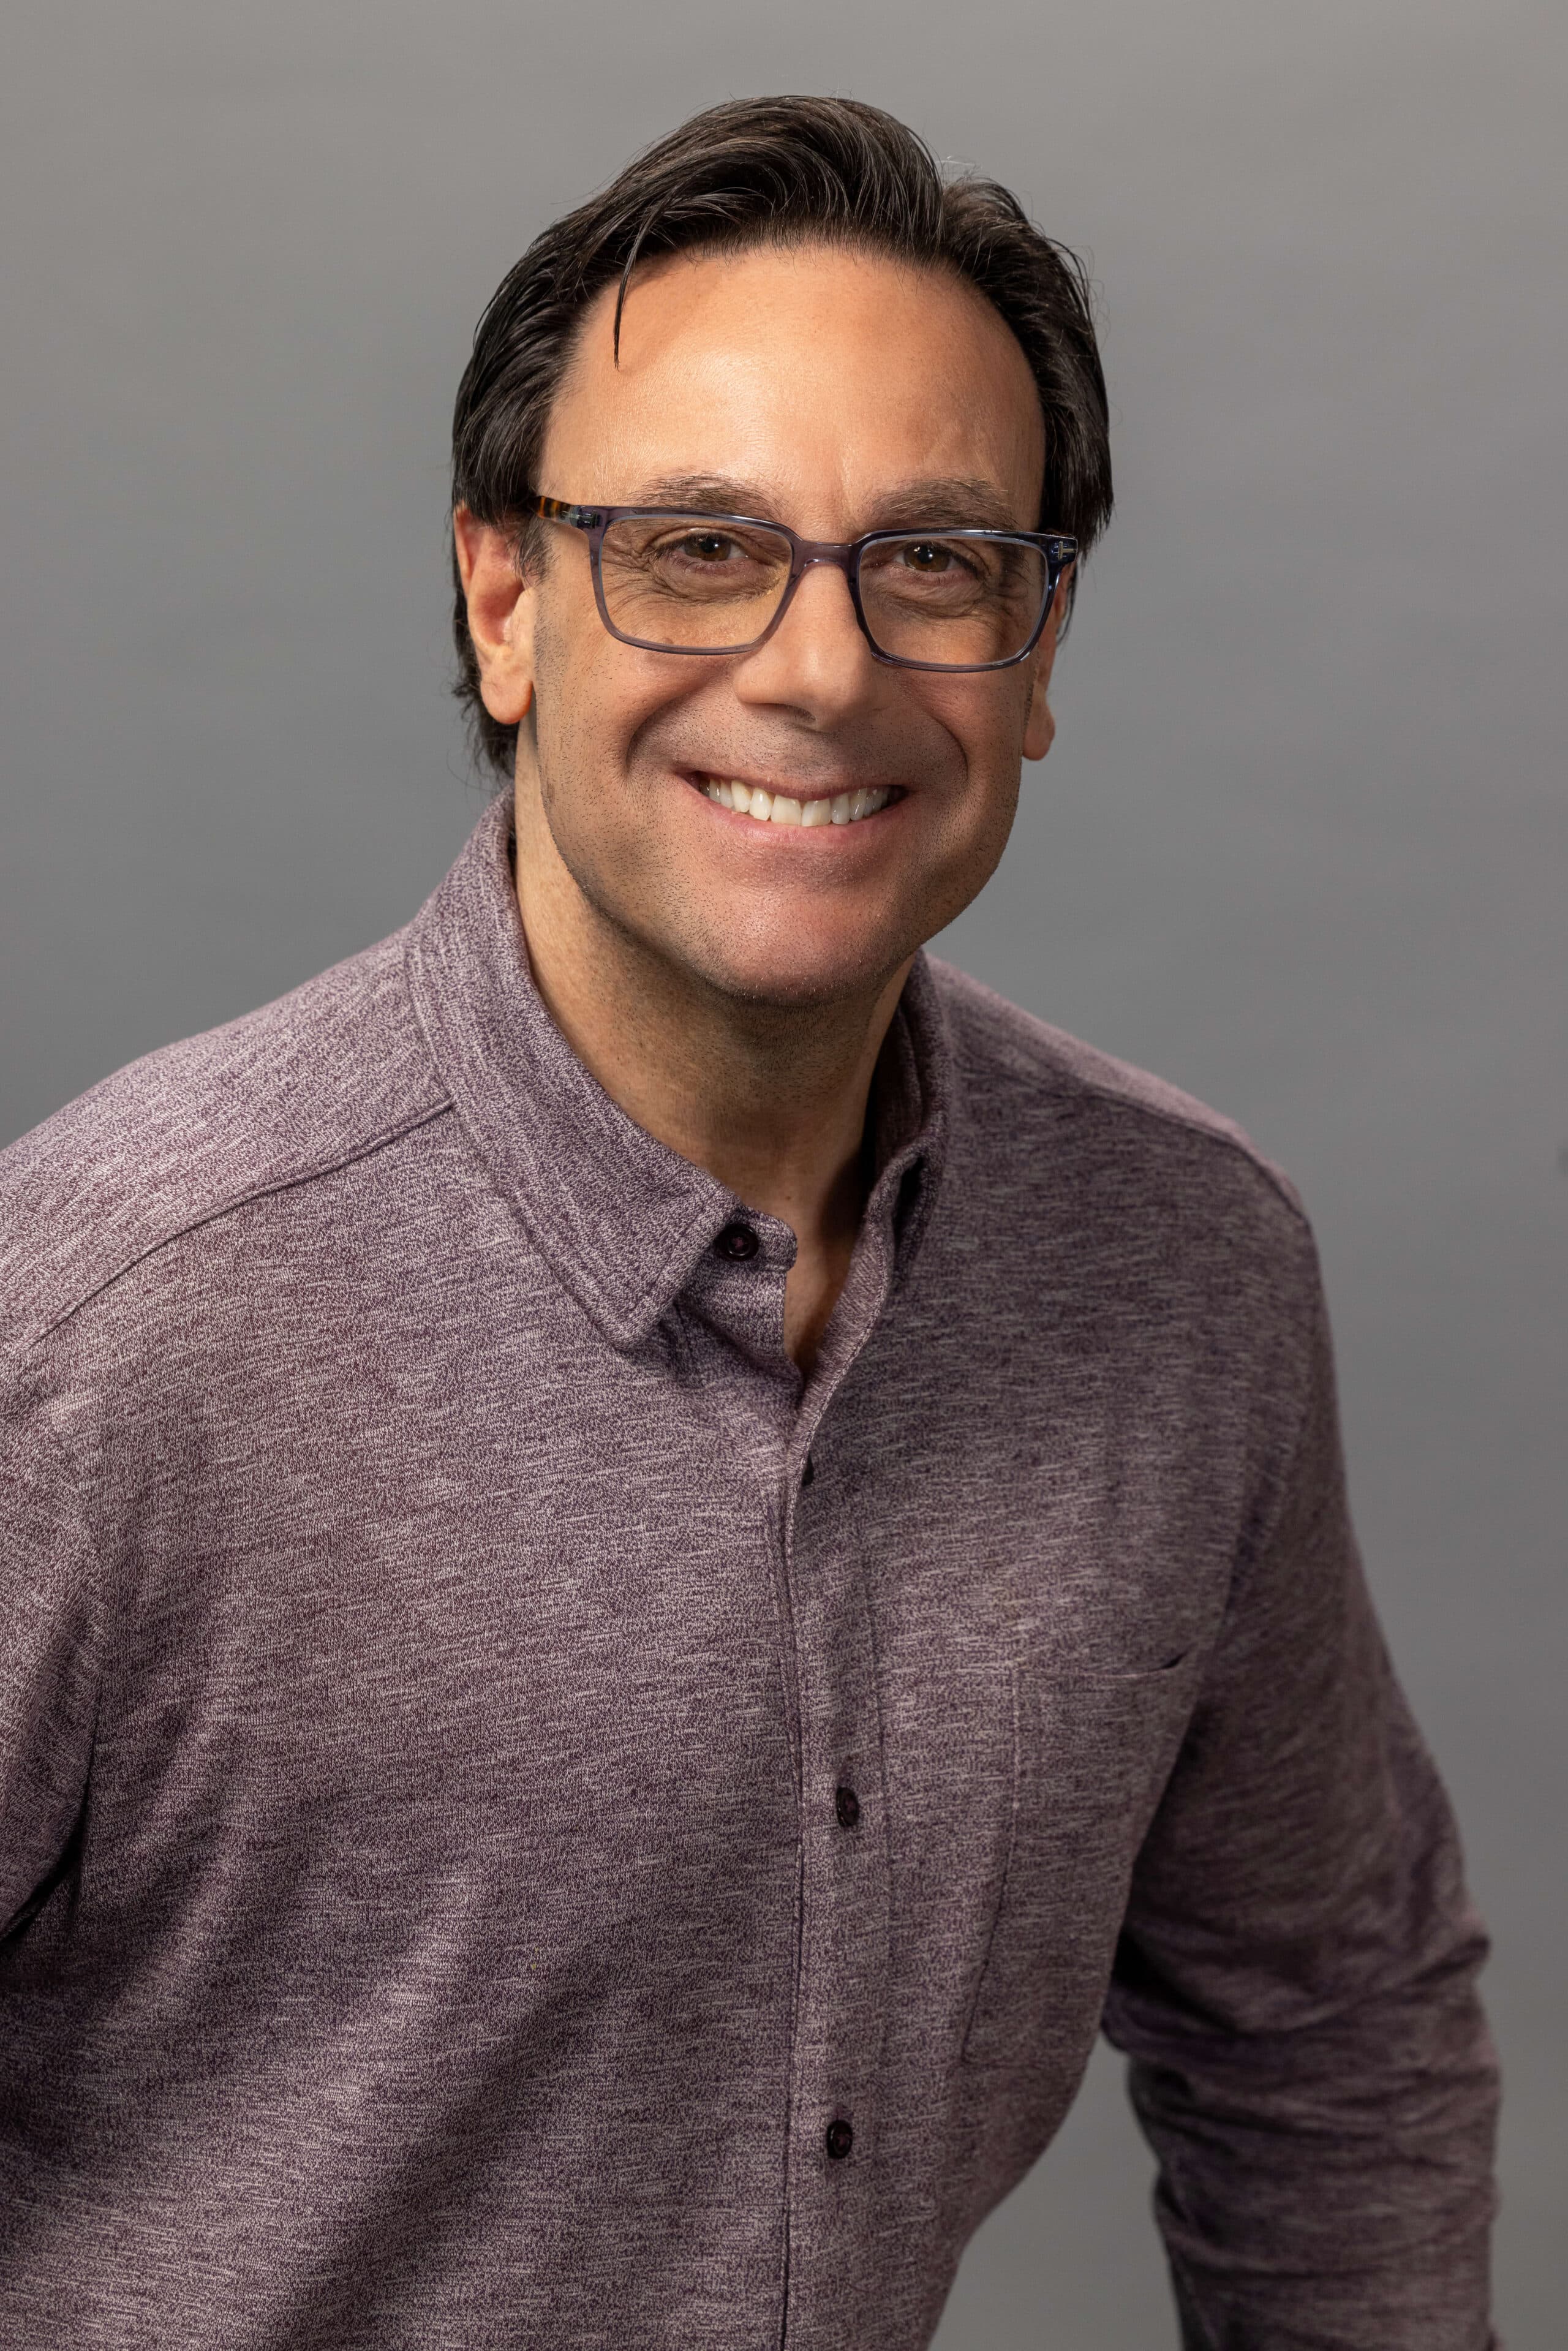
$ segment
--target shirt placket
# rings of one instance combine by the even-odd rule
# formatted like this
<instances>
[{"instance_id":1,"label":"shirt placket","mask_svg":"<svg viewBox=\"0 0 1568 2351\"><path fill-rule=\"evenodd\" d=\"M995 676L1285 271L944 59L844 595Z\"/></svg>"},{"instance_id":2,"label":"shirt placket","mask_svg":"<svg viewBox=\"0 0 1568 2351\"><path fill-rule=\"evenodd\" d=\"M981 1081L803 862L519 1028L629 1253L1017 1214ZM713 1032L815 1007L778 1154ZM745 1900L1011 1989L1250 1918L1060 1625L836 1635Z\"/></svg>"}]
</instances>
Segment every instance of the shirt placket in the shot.
<instances>
[{"instance_id":1,"label":"shirt placket","mask_svg":"<svg viewBox=\"0 0 1568 2351\"><path fill-rule=\"evenodd\" d=\"M834 1402L885 1304L893 1278L897 1169L868 1208L848 1280L817 1366L802 1395L782 1350L783 1283L793 1256L793 1236L769 1218L749 1215L724 1228L686 1295L707 1333L700 1350L708 1400L743 1443L764 1488L789 1648L799 1800L799 1914L791 2022L790 2097L785 2187L782 2344L836 2351L856 2338L856 2314L846 2306L847 2282L862 2270L874 2179L891 1959L891 1866L874 1632L860 1543L841 1503L854 1423Z\"/></svg>"},{"instance_id":2,"label":"shirt placket","mask_svg":"<svg viewBox=\"0 0 1568 2351\"><path fill-rule=\"evenodd\" d=\"M893 1274L894 1239L888 1193L868 1215L838 1316L797 1418L781 1544L798 1657L801 1806L800 1909L788 2196L788 2283L782 2340L789 2346L835 2351L861 2331L845 2300L847 2280L860 2273L873 2204L891 1955L890 1846L874 1631L860 1542L843 1507L841 1466L853 1443L852 1418L833 1404L885 1303Z\"/></svg>"},{"instance_id":3,"label":"shirt placket","mask_svg":"<svg viewBox=\"0 0 1568 2351\"><path fill-rule=\"evenodd\" d=\"M835 1505L832 1443L820 1437L786 1521L784 1567L792 1600L799 1664L801 1786L800 1920L795 2012L788 2200L789 2270L783 2340L790 2346L833 2347L850 2339L844 2297L854 2243L864 2235L875 2162L890 1959L890 1878L887 1815L873 1635L857 1547Z\"/></svg>"}]
</instances>

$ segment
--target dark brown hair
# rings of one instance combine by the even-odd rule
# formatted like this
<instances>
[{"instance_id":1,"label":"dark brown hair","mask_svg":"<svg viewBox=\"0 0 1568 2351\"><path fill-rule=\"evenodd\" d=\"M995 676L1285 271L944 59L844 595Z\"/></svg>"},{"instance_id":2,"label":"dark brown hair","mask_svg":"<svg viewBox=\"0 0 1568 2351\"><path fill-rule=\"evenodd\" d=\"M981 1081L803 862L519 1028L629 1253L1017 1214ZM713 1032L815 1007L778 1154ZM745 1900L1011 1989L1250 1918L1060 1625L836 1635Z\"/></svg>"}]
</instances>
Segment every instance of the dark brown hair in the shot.
<instances>
[{"instance_id":1,"label":"dark brown hair","mask_svg":"<svg viewBox=\"0 0 1568 2351\"><path fill-rule=\"evenodd\" d=\"M991 301L1021 345L1038 387L1047 432L1044 489L1037 527L1072 534L1085 554L1108 520L1112 501L1106 399L1082 263L1033 226L1014 197L996 182L968 174L946 179L925 143L890 114L853 99L781 97L731 101L696 115L627 166L606 189L544 231L504 279L480 320L455 406L451 497L482 522L517 531L520 552L527 540L520 503L532 489L549 415L584 310L609 284L624 290L637 261L680 251L722 252L820 239L957 274ZM467 715L476 753L509 778L517 733L486 712L454 549L455 692Z\"/></svg>"}]
</instances>

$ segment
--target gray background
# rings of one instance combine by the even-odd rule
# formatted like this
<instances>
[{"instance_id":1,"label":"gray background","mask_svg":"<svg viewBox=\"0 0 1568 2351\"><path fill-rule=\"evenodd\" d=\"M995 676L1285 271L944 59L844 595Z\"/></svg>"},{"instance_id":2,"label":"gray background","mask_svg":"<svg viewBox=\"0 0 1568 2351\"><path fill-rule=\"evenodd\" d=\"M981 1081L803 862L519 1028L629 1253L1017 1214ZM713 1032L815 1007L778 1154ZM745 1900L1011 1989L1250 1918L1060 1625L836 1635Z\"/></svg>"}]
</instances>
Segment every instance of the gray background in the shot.
<instances>
[{"instance_id":1,"label":"gray background","mask_svg":"<svg viewBox=\"0 0 1568 2351\"><path fill-rule=\"evenodd\" d=\"M1311 7L1174 0L742 6L730 0L538 6L11 1L0 60L4 496L0 1136L10 1137L131 1054L238 1013L397 925L442 873L481 802L445 694L443 437L473 319L533 231L695 106L739 91L829 88L874 99L1016 186L1046 226L1092 256L1113 395L1120 506L1059 673L1059 747L1028 784L1009 861L946 950L1028 1007L1181 1082L1238 1117L1300 1180L1325 1249L1359 1526L1404 1676L1448 1771L1498 1948L1489 1985L1510 2082L1499 2302L1512 2351L1561 2342L1568 2172L1563 1766L1564 1060L1564 286L1568 25L1562 9L1467 0L1314 0ZM944 2351L1121 2351L1174 2342L1142 2151L1103 2056L1057 2147L974 2243L940 2337Z\"/></svg>"}]
</instances>

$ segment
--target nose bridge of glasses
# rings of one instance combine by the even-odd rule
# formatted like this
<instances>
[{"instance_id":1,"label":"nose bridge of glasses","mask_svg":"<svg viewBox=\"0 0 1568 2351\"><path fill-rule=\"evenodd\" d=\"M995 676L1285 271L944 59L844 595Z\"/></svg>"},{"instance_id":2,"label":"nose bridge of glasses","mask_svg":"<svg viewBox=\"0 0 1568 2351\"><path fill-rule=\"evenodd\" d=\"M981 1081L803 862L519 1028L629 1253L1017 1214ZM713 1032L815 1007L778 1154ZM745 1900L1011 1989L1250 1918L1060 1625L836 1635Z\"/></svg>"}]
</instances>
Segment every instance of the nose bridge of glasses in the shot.
<instances>
[{"instance_id":1,"label":"nose bridge of glasses","mask_svg":"<svg viewBox=\"0 0 1568 2351\"><path fill-rule=\"evenodd\" d=\"M842 615L859 633L866 633L853 584L856 543L806 540L796 537L790 569L769 635L783 622L809 570L817 568L837 570L842 575L847 612Z\"/></svg>"},{"instance_id":2,"label":"nose bridge of glasses","mask_svg":"<svg viewBox=\"0 0 1568 2351\"><path fill-rule=\"evenodd\" d=\"M795 568L800 571L817 566L835 568L849 575L856 549L856 542L818 541L798 538Z\"/></svg>"}]
</instances>

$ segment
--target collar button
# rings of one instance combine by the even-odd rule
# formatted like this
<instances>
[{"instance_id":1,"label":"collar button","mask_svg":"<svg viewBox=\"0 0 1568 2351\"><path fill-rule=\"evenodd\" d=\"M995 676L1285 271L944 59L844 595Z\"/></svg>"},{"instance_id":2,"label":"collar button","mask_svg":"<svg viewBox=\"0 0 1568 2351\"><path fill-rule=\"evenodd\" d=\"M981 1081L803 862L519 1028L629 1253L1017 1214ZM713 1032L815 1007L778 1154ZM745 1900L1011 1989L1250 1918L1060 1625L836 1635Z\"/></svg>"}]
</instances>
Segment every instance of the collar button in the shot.
<instances>
[{"instance_id":1,"label":"collar button","mask_svg":"<svg viewBox=\"0 0 1568 2351\"><path fill-rule=\"evenodd\" d=\"M740 1221L733 1221L723 1228L713 1243L714 1251L722 1258L736 1261L748 1260L756 1256L760 1247L758 1234L748 1225Z\"/></svg>"}]
</instances>

